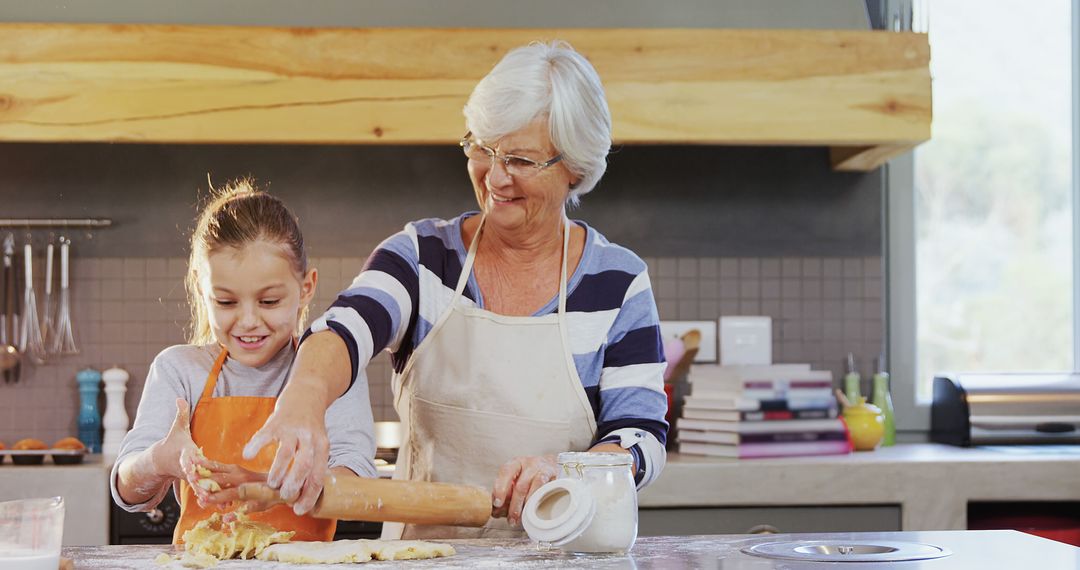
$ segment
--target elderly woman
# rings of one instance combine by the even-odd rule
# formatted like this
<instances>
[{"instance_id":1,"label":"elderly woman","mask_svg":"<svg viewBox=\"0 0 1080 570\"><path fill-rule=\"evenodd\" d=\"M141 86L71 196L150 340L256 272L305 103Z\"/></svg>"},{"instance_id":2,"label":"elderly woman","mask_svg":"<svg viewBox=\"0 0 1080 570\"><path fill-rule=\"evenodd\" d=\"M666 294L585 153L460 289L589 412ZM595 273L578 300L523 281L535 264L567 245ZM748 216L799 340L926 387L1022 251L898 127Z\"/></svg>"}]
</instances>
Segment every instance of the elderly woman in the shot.
<instances>
[{"instance_id":1,"label":"elderly woman","mask_svg":"<svg viewBox=\"0 0 1080 570\"><path fill-rule=\"evenodd\" d=\"M569 450L631 453L639 488L656 479L665 464L666 402L662 384L663 360L658 318L645 263L631 251L614 244L584 222L568 220L565 209L594 188L604 172L611 139L611 120L600 79L588 61L565 44L534 44L510 51L476 87L464 109L468 131L461 141L480 212L467 212L451 220L425 219L411 223L374 250L361 274L312 327L301 347L290 379L273 415L247 447L250 453L275 440L282 444L267 481L301 513L311 509L321 490L328 443L322 420L326 408L358 379L372 356L385 349L393 354L395 406L407 430L395 477L415 480L466 483L492 488L493 518L484 529L385 526L384 537L517 536L523 503L538 487L557 476L556 453Z\"/></svg>"}]
</instances>

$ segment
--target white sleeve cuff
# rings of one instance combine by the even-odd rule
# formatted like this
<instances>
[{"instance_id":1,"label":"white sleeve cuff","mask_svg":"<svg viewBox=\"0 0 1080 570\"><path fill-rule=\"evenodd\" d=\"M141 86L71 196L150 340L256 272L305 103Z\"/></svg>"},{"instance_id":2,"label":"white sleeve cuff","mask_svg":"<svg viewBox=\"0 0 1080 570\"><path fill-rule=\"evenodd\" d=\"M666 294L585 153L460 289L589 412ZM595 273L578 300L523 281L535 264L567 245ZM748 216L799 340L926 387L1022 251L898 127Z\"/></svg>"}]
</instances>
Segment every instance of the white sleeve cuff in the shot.
<instances>
[{"instance_id":1,"label":"white sleeve cuff","mask_svg":"<svg viewBox=\"0 0 1080 570\"><path fill-rule=\"evenodd\" d=\"M644 473L638 485L639 490L647 486L657 479L666 465L666 449L653 434L645 430L637 428L621 428L608 434L605 439L615 436L619 436L619 445L625 449L636 447L644 460Z\"/></svg>"}]
</instances>

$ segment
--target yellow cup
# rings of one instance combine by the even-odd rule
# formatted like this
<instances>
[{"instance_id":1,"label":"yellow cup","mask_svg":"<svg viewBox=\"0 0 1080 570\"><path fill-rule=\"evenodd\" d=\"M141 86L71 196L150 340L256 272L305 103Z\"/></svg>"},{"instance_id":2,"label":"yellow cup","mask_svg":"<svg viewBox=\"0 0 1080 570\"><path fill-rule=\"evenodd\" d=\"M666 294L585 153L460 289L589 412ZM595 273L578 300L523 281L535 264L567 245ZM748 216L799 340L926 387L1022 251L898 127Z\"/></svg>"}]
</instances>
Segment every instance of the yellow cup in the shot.
<instances>
[{"instance_id":1,"label":"yellow cup","mask_svg":"<svg viewBox=\"0 0 1080 570\"><path fill-rule=\"evenodd\" d=\"M853 446L856 451L871 451L876 449L880 444L883 438L885 430L884 423L884 415L879 407L866 403L866 397L860 397L858 404L851 405L844 408L843 415L851 436Z\"/></svg>"}]
</instances>

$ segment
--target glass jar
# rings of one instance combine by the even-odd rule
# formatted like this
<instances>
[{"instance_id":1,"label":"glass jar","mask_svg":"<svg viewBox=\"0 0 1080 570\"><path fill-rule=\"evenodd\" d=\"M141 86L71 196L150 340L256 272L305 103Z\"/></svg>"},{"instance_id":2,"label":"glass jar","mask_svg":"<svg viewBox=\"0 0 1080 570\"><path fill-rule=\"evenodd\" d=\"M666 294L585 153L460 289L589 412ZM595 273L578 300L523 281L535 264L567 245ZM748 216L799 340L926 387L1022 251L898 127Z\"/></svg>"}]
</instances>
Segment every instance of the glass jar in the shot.
<instances>
[{"instance_id":1,"label":"glass jar","mask_svg":"<svg viewBox=\"0 0 1080 570\"><path fill-rule=\"evenodd\" d=\"M582 482L595 501L595 513L581 534L576 538L558 547L564 551L576 553L627 553L636 542L638 523L638 510L636 486L633 476L633 460L630 454L618 453L564 452L557 455L560 469L559 479L574 479Z\"/></svg>"}]
</instances>

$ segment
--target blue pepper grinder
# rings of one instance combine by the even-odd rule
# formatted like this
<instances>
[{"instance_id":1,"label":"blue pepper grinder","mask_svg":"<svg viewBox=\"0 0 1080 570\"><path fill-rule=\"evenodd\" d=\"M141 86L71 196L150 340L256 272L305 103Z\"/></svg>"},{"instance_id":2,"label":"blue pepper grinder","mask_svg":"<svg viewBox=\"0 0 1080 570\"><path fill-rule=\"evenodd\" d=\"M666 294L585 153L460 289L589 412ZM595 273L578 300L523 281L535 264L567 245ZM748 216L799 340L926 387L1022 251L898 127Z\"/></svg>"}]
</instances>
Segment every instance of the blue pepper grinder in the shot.
<instances>
[{"instance_id":1,"label":"blue pepper grinder","mask_svg":"<svg viewBox=\"0 0 1080 570\"><path fill-rule=\"evenodd\" d=\"M78 419L78 437L86 446L90 453L100 453L102 444L101 435L101 429L102 425L98 402L102 377L99 371L88 368L77 373L76 378L79 388L81 404Z\"/></svg>"}]
</instances>

